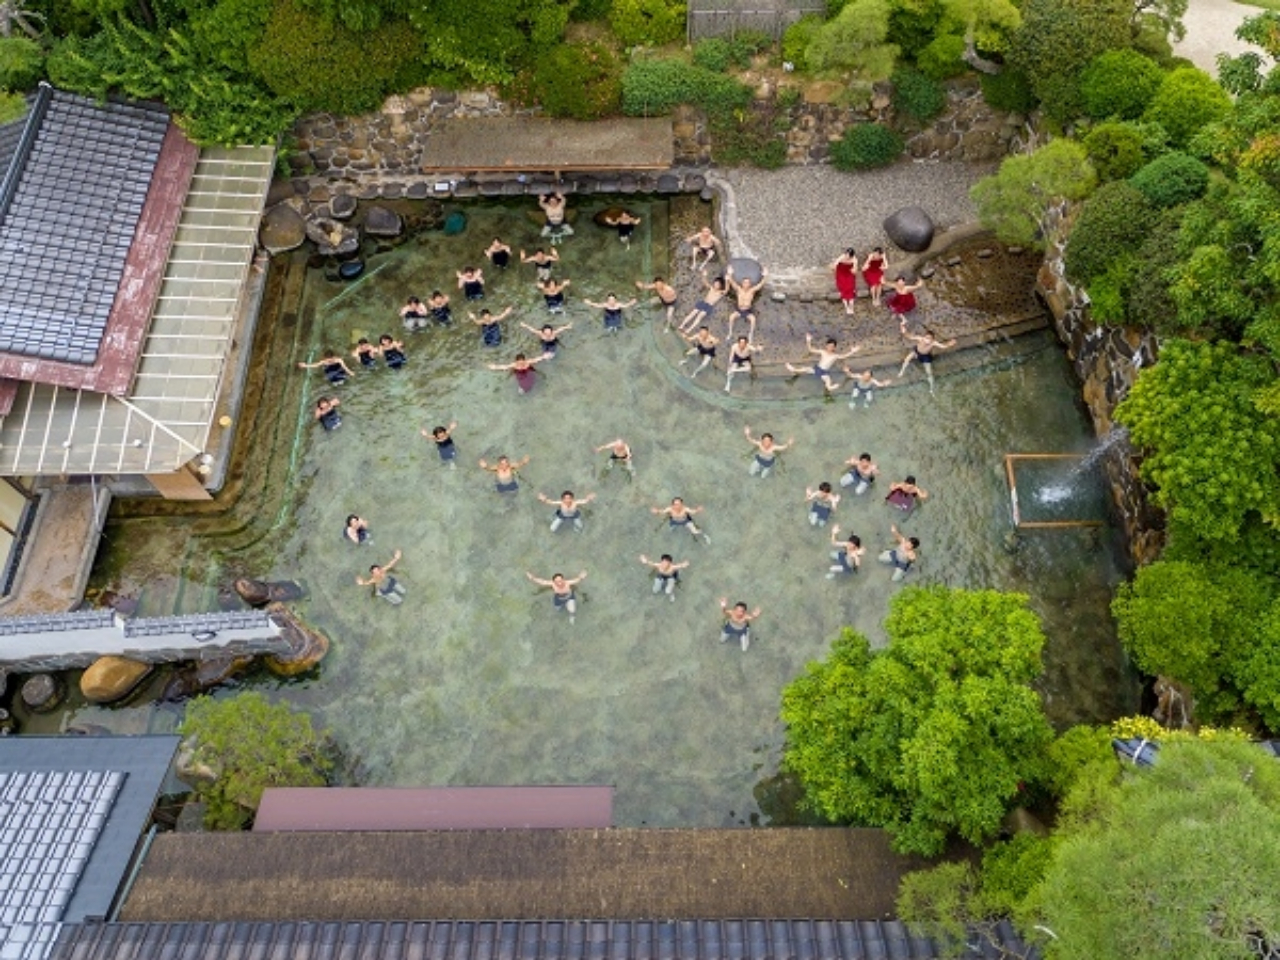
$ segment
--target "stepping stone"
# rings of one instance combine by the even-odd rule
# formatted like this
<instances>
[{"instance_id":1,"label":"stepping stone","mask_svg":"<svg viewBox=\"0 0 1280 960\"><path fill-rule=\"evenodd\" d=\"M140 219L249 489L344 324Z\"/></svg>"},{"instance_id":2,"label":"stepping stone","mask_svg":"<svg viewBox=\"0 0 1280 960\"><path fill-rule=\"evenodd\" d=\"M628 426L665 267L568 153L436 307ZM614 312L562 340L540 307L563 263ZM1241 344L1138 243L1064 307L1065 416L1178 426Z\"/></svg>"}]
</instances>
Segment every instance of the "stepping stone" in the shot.
<instances>
[{"instance_id":1,"label":"stepping stone","mask_svg":"<svg viewBox=\"0 0 1280 960\"><path fill-rule=\"evenodd\" d=\"M702 189L699 195L701 200L705 202L709 202L713 201L715 197L715 190L709 186Z\"/></svg>"},{"instance_id":2,"label":"stepping stone","mask_svg":"<svg viewBox=\"0 0 1280 960\"><path fill-rule=\"evenodd\" d=\"M934 276L936 272L935 268L931 266L923 268L920 272L920 277L924 279L928 279Z\"/></svg>"},{"instance_id":3,"label":"stepping stone","mask_svg":"<svg viewBox=\"0 0 1280 960\"><path fill-rule=\"evenodd\" d=\"M738 281L750 280L752 284L760 283L763 273L760 263L754 259L744 258L735 258L730 260L729 265L732 269L734 279Z\"/></svg>"},{"instance_id":4,"label":"stepping stone","mask_svg":"<svg viewBox=\"0 0 1280 960\"><path fill-rule=\"evenodd\" d=\"M402 183L389 183L383 185L381 189L381 197L385 199L397 199L403 196L404 186Z\"/></svg>"},{"instance_id":5,"label":"stepping stone","mask_svg":"<svg viewBox=\"0 0 1280 960\"><path fill-rule=\"evenodd\" d=\"M1011 255L1020 255L1025 252L1024 248L1021 246L1009 246L1006 250L1007 253Z\"/></svg>"},{"instance_id":6,"label":"stepping stone","mask_svg":"<svg viewBox=\"0 0 1280 960\"><path fill-rule=\"evenodd\" d=\"M597 185L597 191L601 193L615 193L620 191L621 187L619 180L612 178L607 178L599 181Z\"/></svg>"},{"instance_id":7,"label":"stepping stone","mask_svg":"<svg viewBox=\"0 0 1280 960\"><path fill-rule=\"evenodd\" d=\"M513 180L503 182L502 187L502 195L507 196L517 196L524 195L524 185L518 181Z\"/></svg>"},{"instance_id":8,"label":"stepping stone","mask_svg":"<svg viewBox=\"0 0 1280 960\"><path fill-rule=\"evenodd\" d=\"M452 195L456 198L473 198L477 196L479 192L477 185L473 182L469 181L460 181L453 186L452 191Z\"/></svg>"},{"instance_id":9,"label":"stepping stone","mask_svg":"<svg viewBox=\"0 0 1280 960\"><path fill-rule=\"evenodd\" d=\"M619 192L630 194L637 192L639 188L638 181L633 177L624 175L619 182Z\"/></svg>"},{"instance_id":10,"label":"stepping stone","mask_svg":"<svg viewBox=\"0 0 1280 960\"><path fill-rule=\"evenodd\" d=\"M949 257L945 262L945 266L950 267L955 267L959 265L963 262L961 257L957 256Z\"/></svg>"},{"instance_id":11,"label":"stepping stone","mask_svg":"<svg viewBox=\"0 0 1280 960\"><path fill-rule=\"evenodd\" d=\"M770 296L770 298L773 302L780 303L786 302L787 298L787 294L781 291L774 291Z\"/></svg>"},{"instance_id":12,"label":"stepping stone","mask_svg":"<svg viewBox=\"0 0 1280 960\"><path fill-rule=\"evenodd\" d=\"M405 193L406 198L411 199L425 199L429 194L430 190L428 185L424 182L416 182L408 186Z\"/></svg>"},{"instance_id":13,"label":"stepping stone","mask_svg":"<svg viewBox=\"0 0 1280 960\"><path fill-rule=\"evenodd\" d=\"M482 196L491 197L500 196L503 191L503 183L499 181L487 181L480 184L479 191Z\"/></svg>"},{"instance_id":14,"label":"stepping stone","mask_svg":"<svg viewBox=\"0 0 1280 960\"><path fill-rule=\"evenodd\" d=\"M989 248L983 248L977 251L976 256L980 259L989 259L994 255L994 251Z\"/></svg>"},{"instance_id":15,"label":"stepping stone","mask_svg":"<svg viewBox=\"0 0 1280 960\"><path fill-rule=\"evenodd\" d=\"M680 178L672 174L665 174L658 177L656 183L656 189L659 194L672 194L680 192Z\"/></svg>"},{"instance_id":16,"label":"stepping stone","mask_svg":"<svg viewBox=\"0 0 1280 960\"><path fill-rule=\"evenodd\" d=\"M383 206L376 205L369 208L366 215L364 226L367 235L377 237L395 237L400 235L403 229L403 222L399 214Z\"/></svg>"},{"instance_id":17,"label":"stepping stone","mask_svg":"<svg viewBox=\"0 0 1280 960\"><path fill-rule=\"evenodd\" d=\"M582 177L576 184L575 192L583 194L591 194L596 192L597 188L597 181L591 177Z\"/></svg>"},{"instance_id":18,"label":"stepping stone","mask_svg":"<svg viewBox=\"0 0 1280 960\"><path fill-rule=\"evenodd\" d=\"M350 218L355 212L357 208L357 199L352 195L345 193L341 193L334 196L329 202L330 215L337 220L345 220Z\"/></svg>"},{"instance_id":19,"label":"stepping stone","mask_svg":"<svg viewBox=\"0 0 1280 960\"><path fill-rule=\"evenodd\" d=\"M685 178L684 185L684 190L690 192L701 192L706 186L706 180L702 175L694 174Z\"/></svg>"}]
</instances>

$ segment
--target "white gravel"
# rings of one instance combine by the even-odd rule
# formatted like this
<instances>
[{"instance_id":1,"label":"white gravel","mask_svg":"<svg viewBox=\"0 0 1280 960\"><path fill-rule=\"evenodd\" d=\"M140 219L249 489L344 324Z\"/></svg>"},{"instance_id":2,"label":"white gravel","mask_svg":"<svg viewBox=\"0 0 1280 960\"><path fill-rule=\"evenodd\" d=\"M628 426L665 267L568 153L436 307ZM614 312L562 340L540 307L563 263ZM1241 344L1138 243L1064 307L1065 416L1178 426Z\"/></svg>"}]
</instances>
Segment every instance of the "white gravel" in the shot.
<instances>
[{"instance_id":1,"label":"white gravel","mask_svg":"<svg viewBox=\"0 0 1280 960\"><path fill-rule=\"evenodd\" d=\"M804 272L829 265L845 247L853 246L862 255L876 245L889 246L882 227L884 219L903 206L920 206L930 215L939 230L975 220L976 214L968 194L973 182L995 171L996 164L901 162L891 167L861 173L842 173L829 166L786 167L780 170L732 169L721 172L719 178L730 186L724 214L725 227L733 256L754 256L774 275Z\"/></svg>"}]
</instances>

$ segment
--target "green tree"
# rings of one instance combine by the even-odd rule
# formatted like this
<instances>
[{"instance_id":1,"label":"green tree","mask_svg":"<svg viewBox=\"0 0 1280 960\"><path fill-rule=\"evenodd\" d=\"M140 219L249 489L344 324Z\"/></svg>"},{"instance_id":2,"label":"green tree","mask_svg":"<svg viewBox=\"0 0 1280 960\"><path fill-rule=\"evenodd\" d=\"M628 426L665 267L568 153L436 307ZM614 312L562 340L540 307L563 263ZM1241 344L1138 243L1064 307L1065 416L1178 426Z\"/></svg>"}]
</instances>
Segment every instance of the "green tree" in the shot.
<instances>
[{"instance_id":1,"label":"green tree","mask_svg":"<svg viewBox=\"0 0 1280 960\"><path fill-rule=\"evenodd\" d=\"M1258 410L1254 395L1275 379L1268 358L1242 354L1230 343L1198 343L1172 338L1162 344L1159 362L1141 373L1127 398L1116 409L1115 420L1128 427L1134 445L1142 451L1141 476L1153 489L1153 499L1169 513L1171 520L1202 541L1227 543L1238 540L1245 524L1274 524L1280 515L1280 423Z\"/></svg>"},{"instance_id":2,"label":"green tree","mask_svg":"<svg viewBox=\"0 0 1280 960\"><path fill-rule=\"evenodd\" d=\"M808 68L815 71L832 70L850 70L862 79L876 81L888 78L892 71L899 51L897 47L885 42L888 34L890 9L887 0L851 0L837 16L817 30L806 49L805 55Z\"/></svg>"},{"instance_id":3,"label":"green tree","mask_svg":"<svg viewBox=\"0 0 1280 960\"><path fill-rule=\"evenodd\" d=\"M1051 116L1063 122L1074 119L1084 111L1079 84L1082 72L1090 61L1107 50L1125 49L1131 45L1132 35L1131 26L1132 6L1129 0L1026 0L1022 8L1022 24L1014 36L1009 54L1010 61L1027 75L1033 90Z\"/></svg>"},{"instance_id":4,"label":"green tree","mask_svg":"<svg viewBox=\"0 0 1280 960\"><path fill-rule=\"evenodd\" d=\"M1144 114L1144 119L1160 124L1167 132L1174 147L1185 147L1196 132L1206 125L1223 119L1231 111L1232 101L1227 92L1206 73L1194 67L1184 67L1167 74Z\"/></svg>"},{"instance_id":5,"label":"green tree","mask_svg":"<svg viewBox=\"0 0 1280 960\"><path fill-rule=\"evenodd\" d=\"M1086 283L1103 274L1117 261L1136 252L1157 219L1157 213L1142 193L1126 181L1113 181L1102 186L1086 201L1069 235L1065 250L1065 268L1069 278Z\"/></svg>"},{"instance_id":6,"label":"green tree","mask_svg":"<svg viewBox=\"0 0 1280 960\"><path fill-rule=\"evenodd\" d=\"M1052 932L1043 945L1046 960L1166 960L1171 957L1192 957L1210 960L1260 957L1280 940L1280 900L1274 893L1280 873L1280 764L1249 743L1191 741L1165 743L1153 769L1132 770L1096 797L1095 812L1062 834L1035 898L1040 907L1028 920Z\"/></svg>"},{"instance_id":7,"label":"green tree","mask_svg":"<svg viewBox=\"0 0 1280 960\"><path fill-rule=\"evenodd\" d=\"M1085 135L1082 142L1089 160L1103 182L1126 179L1140 168L1145 162L1142 137L1132 124L1114 121L1099 123Z\"/></svg>"},{"instance_id":8,"label":"green tree","mask_svg":"<svg viewBox=\"0 0 1280 960\"><path fill-rule=\"evenodd\" d=\"M192 752L192 766L205 768L210 777L196 791L207 804L206 825L213 829L240 829L250 822L266 787L323 786L334 763L325 747L325 732L314 729L309 715L296 711L286 703L271 703L260 693L250 691L222 700L202 695L191 702L180 730Z\"/></svg>"},{"instance_id":9,"label":"green tree","mask_svg":"<svg viewBox=\"0 0 1280 960\"><path fill-rule=\"evenodd\" d=\"M915 586L894 597L886 624L890 646L872 653L866 638L847 629L832 645L831 655L784 688L781 715L788 728L783 765L803 782L808 804L830 820L886 827L899 851L936 855L952 834L976 843L995 835L1005 813L1025 788L1046 776L1044 749L1053 737L1032 683L1042 670L1043 634L1023 595Z\"/></svg>"},{"instance_id":10,"label":"green tree","mask_svg":"<svg viewBox=\"0 0 1280 960\"><path fill-rule=\"evenodd\" d=\"M1160 87L1164 76L1160 68L1149 58L1131 49L1105 51L1087 64L1082 77L1080 88L1084 110L1090 116L1097 119L1115 118L1130 120L1140 117Z\"/></svg>"},{"instance_id":11,"label":"green tree","mask_svg":"<svg viewBox=\"0 0 1280 960\"><path fill-rule=\"evenodd\" d=\"M1057 139L1032 154L1012 156L1002 162L997 174L979 180L971 190L971 196L978 210L980 220L1006 243L1044 247L1046 228L1045 216L1053 205L1062 201L1080 201L1091 193L1096 183L1096 175L1088 161L1083 147L1071 140Z\"/></svg>"},{"instance_id":12,"label":"green tree","mask_svg":"<svg viewBox=\"0 0 1280 960\"><path fill-rule=\"evenodd\" d=\"M1140 569L1133 581L1121 585L1112 606L1122 644L1139 669L1150 675L1164 675L1187 684L1195 694L1198 715L1205 719L1231 718L1242 704L1236 680L1257 641L1271 603L1271 590L1266 579L1243 569L1214 569L1195 562L1161 560Z\"/></svg>"}]
</instances>

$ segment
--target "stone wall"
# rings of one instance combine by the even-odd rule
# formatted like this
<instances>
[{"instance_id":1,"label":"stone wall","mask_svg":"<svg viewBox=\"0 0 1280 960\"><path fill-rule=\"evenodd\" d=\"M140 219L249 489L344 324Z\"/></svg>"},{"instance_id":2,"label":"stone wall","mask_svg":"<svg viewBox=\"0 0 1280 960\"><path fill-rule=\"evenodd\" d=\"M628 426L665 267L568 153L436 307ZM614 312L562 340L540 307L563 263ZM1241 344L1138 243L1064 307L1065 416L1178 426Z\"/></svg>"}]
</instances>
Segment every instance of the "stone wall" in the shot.
<instances>
[{"instance_id":1,"label":"stone wall","mask_svg":"<svg viewBox=\"0 0 1280 960\"><path fill-rule=\"evenodd\" d=\"M518 108L486 91L457 91L426 87L389 98L379 112L346 118L320 112L299 119L288 138L286 161L294 178L311 181L392 182L426 181L420 170L425 143L433 128L442 121L456 118L536 115L537 109ZM1000 113L986 105L976 80L963 80L948 84L948 104L941 117L907 137L907 154L916 159L992 161L1019 150L1025 141L1026 119L1020 115ZM878 85L867 92L865 102L848 103L849 91L846 84L822 81L795 86L802 96L787 111L791 126L786 134L788 163L800 165L826 162L832 142L839 140L849 125L865 122L897 123L888 86ZM675 163L679 167L705 166L711 163L711 142L705 115L693 107L679 107L672 117ZM758 100L773 100L781 89L768 78L745 78L755 86Z\"/></svg>"},{"instance_id":2,"label":"stone wall","mask_svg":"<svg viewBox=\"0 0 1280 960\"><path fill-rule=\"evenodd\" d=\"M1067 281L1063 273L1061 248L1051 248L1037 278L1037 292L1053 316L1054 326L1083 385L1082 395L1093 419L1096 435L1109 442L1109 452L1102 462L1125 535L1131 561L1140 566L1157 559L1164 544L1164 513L1150 502L1146 486L1138 476L1138 457L1121 430L1113 422L1114 409L1130 390L1140 370L1156 361L1157 345L1153 335L1139 330L1098 325L1092 321L1084 292Z\"/></svg>"}]
</instances>

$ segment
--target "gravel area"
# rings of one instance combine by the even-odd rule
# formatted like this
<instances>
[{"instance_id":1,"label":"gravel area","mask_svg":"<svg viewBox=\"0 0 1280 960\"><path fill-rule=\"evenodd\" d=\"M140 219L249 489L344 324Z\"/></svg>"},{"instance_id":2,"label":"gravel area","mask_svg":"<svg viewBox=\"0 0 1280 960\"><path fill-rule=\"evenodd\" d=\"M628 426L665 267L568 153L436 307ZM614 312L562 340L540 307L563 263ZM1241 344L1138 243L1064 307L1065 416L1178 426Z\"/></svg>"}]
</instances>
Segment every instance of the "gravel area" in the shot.
<instances>
[{"instance_id":1,"label":"gravel area","mask_svg":"<svg viewBox=\"0 0 1280 960\"><path fill-rule=\"evenodd\" d=\"M776 277L828 266L844 247L852 245L861 253L877 245L889 246L882 227L883 220L902 206L921 205L941 229L972 221L976 215L968 194L971 185L995 170L995 164L935 163L902 162L884 169L859 173L842 173L829 166L790 167L775 171L733 169L725 171L722 178L732 189L732 204L726 204L725 227L733 256L754 256Z\"/></svg>"}]
</instances>

